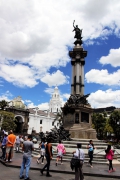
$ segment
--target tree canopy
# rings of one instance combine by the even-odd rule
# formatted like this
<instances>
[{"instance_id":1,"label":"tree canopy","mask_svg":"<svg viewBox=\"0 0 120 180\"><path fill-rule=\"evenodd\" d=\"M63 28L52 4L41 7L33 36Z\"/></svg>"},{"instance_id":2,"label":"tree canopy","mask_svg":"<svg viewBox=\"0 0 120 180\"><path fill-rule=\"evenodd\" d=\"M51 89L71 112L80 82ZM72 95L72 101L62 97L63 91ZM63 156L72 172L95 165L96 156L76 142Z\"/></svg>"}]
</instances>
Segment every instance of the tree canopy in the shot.
<instances>
[{"instance_id":1,"label":"tree canopy","mask_svg":"<svg viewBox=\"0 0 120 180\"><path fill-rule=\"evenodd\" d=\"M12 131L14 131L16 127L15 119L14 118L14 114L10 112L4 111L1 110L0 112L0 116L1 128L5 130L6 131L14 130Z\"/></svg>"},{"instance_id":2,"label":"tree canopy","mask_svg":"<svg viewBox=\"0 0 120 180\"><path fill-rule=\"evenodd\" d=\"M3 100L1 101L0 102L0 109L3 110L4 110L4 108L8 106L8 102L4 100Z\"/></svg>"}]
</instances>

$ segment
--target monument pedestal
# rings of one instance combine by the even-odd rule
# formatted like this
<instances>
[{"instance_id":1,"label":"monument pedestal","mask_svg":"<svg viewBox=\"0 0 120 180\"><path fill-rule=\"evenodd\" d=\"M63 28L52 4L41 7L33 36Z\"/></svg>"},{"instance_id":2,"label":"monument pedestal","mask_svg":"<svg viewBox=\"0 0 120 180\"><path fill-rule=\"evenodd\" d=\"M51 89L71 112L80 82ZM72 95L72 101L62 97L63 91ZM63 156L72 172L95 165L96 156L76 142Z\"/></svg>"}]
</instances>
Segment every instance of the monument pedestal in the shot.
<instances>
[{"instance_id":1,"label":"monument pedestal","mask_svg":"<svg viewBox=\"0 0 120 180\"><path fill-rule=\"evenodd\" d=\"M68 108L69 107L64 106L62 110L63 110L63 124L65 129L68 130L71 135L71 138L75 138L92 139L96 139L96 132L92 127L91 116L93 112L93 109L88 105L81 104L77 106L75 106L73 105Z\"/></svg>"}]
</instances>

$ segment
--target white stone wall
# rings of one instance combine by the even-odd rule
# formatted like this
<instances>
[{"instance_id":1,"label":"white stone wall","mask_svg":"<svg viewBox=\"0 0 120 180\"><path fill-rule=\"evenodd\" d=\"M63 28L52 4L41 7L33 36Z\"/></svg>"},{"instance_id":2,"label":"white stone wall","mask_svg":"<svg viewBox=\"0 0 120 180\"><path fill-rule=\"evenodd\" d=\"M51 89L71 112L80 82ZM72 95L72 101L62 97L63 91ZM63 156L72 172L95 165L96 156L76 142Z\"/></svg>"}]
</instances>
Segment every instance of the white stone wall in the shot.
<instances>
[{"instance_id":1,"label":"white stone wall","mask_svg":"<svg viewBox=\"0 0 120 180\"><path fill-rule=\"evenodd\" d=\"M49 131L55 127L53 126L52 125L53 120L54 122L54 118L52 118L48 116L48 117L36 115L37 114L29 114L29 121L28 126L29 124L28 133L29 134L31 134L32 130L32 129L36 131L36 133L39 133L41 131L45 133L47 132L45 131L51 132ZM54 124L54 125L58 127L60 126L56 124L58 124L58 121L55 121ZM40 120L42 120L42 124L40 124Z\"/></svg>"}]
</instances>

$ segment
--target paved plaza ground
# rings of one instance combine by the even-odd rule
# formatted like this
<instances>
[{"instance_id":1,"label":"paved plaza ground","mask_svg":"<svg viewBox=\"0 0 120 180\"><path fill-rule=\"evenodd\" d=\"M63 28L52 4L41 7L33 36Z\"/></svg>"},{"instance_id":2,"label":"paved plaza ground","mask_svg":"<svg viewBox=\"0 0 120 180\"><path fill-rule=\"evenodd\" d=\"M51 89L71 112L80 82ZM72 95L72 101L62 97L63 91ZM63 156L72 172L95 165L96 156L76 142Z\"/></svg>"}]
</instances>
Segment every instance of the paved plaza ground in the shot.
<instances>
[{"instance_id":1,"label":"paved plaza ground","mask_svg":"<svg viewBox=\"0 0 120 180\"><path fill-rule=\"evenodd\" d=\"M74 171L71 170L70 165L68 162L64 162L63 166L59 164L56 168L55 163L55 162L53 159L51 162L50 173L53 175L50 178L45 176L45 171L43 177L40 173L40 170L44 165L36 163L36 157L32 158L31 169L29 174L31 179L34 180L42 179L43 180L49 179L64 180L74 180ZM102 165L94 164L94 166L95 167L91 168L86 164L84 164L83 169L85 180L92 180L99 179L97 180L106 179L104 180L120 179L120 165L118 164L113 166L116 168L116 172L110 173L108 173L108 165ZM13 162L9 163L5 163L1 161L0 166L0 180L15 180L19 179L19 175L20 167L22 160L22 153L14 153L14 155ZM45 161L46 163L46 160Z\"/></svg>"},{"instance_id":2,"label":"paved plaza ground","mask_svg":"<svg viewBox=\"0 0 120 180\"><path fill-rule=\"evenodd\" d=\"M49 180L47 179L54 180L74 180L74 175L61 173L52 173L51 171L52 177L46 177L45 175L41 176L40 172L36 170L30 170L29 175L31 179L32 180L40 180L38 179L45 180ZM20 169L18 168L8 167L4 166L1 162L0 165L0 180L19 180L19 173ZM95 179L99 180L103 179L108 180L117 180L120 178L109 178L101 177L103 178L99 177L89 176L85 176L85 180L97 180Z\"/></svg>"}]
</instances>

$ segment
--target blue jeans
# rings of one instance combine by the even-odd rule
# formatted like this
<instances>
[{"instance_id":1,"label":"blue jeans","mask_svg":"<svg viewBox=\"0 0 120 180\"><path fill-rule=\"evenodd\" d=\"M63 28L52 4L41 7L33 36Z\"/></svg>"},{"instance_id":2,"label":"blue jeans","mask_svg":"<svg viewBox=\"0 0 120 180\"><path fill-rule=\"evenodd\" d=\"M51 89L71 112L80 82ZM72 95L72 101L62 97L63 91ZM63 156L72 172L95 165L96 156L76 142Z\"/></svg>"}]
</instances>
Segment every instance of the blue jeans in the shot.
<instances>
[{"instance_id":1,"label":"blue jeans","mask_svg":"<svg viewBox=\"0 0 120 180\"><path fill-rule=\"evenodd\" d=\"M23 159L20 171L20 177L24 176L23 175L25 167L26 168L25 179L29 178L28 177L28 175L30 167L31 161L31 157L28 157L23 155Z\"/></svg>"},{"instance_id":2,"label":"blue jeans","mask_svg":"<svg viewBox=\"0 0 120 180\"><path fill-rule=\"evenodd\" d=\"M46 164L43 168L42 171L44 171L47 167L47 174L49 174L50 163L51 159L50 161L50 156L48 155L46 155L46 159L47 163Z\"/></svg>"},{"instance_id":3,"label":"blue jeans","mask_svg":"<svg viewBox=\"0 0 120 180\"><path fill-rule=\"evenodd\" d=\"M2 158L5 159L6 151L6 147L2 145L1 149L2 147Z\"/></svg>"}]
</instances>

